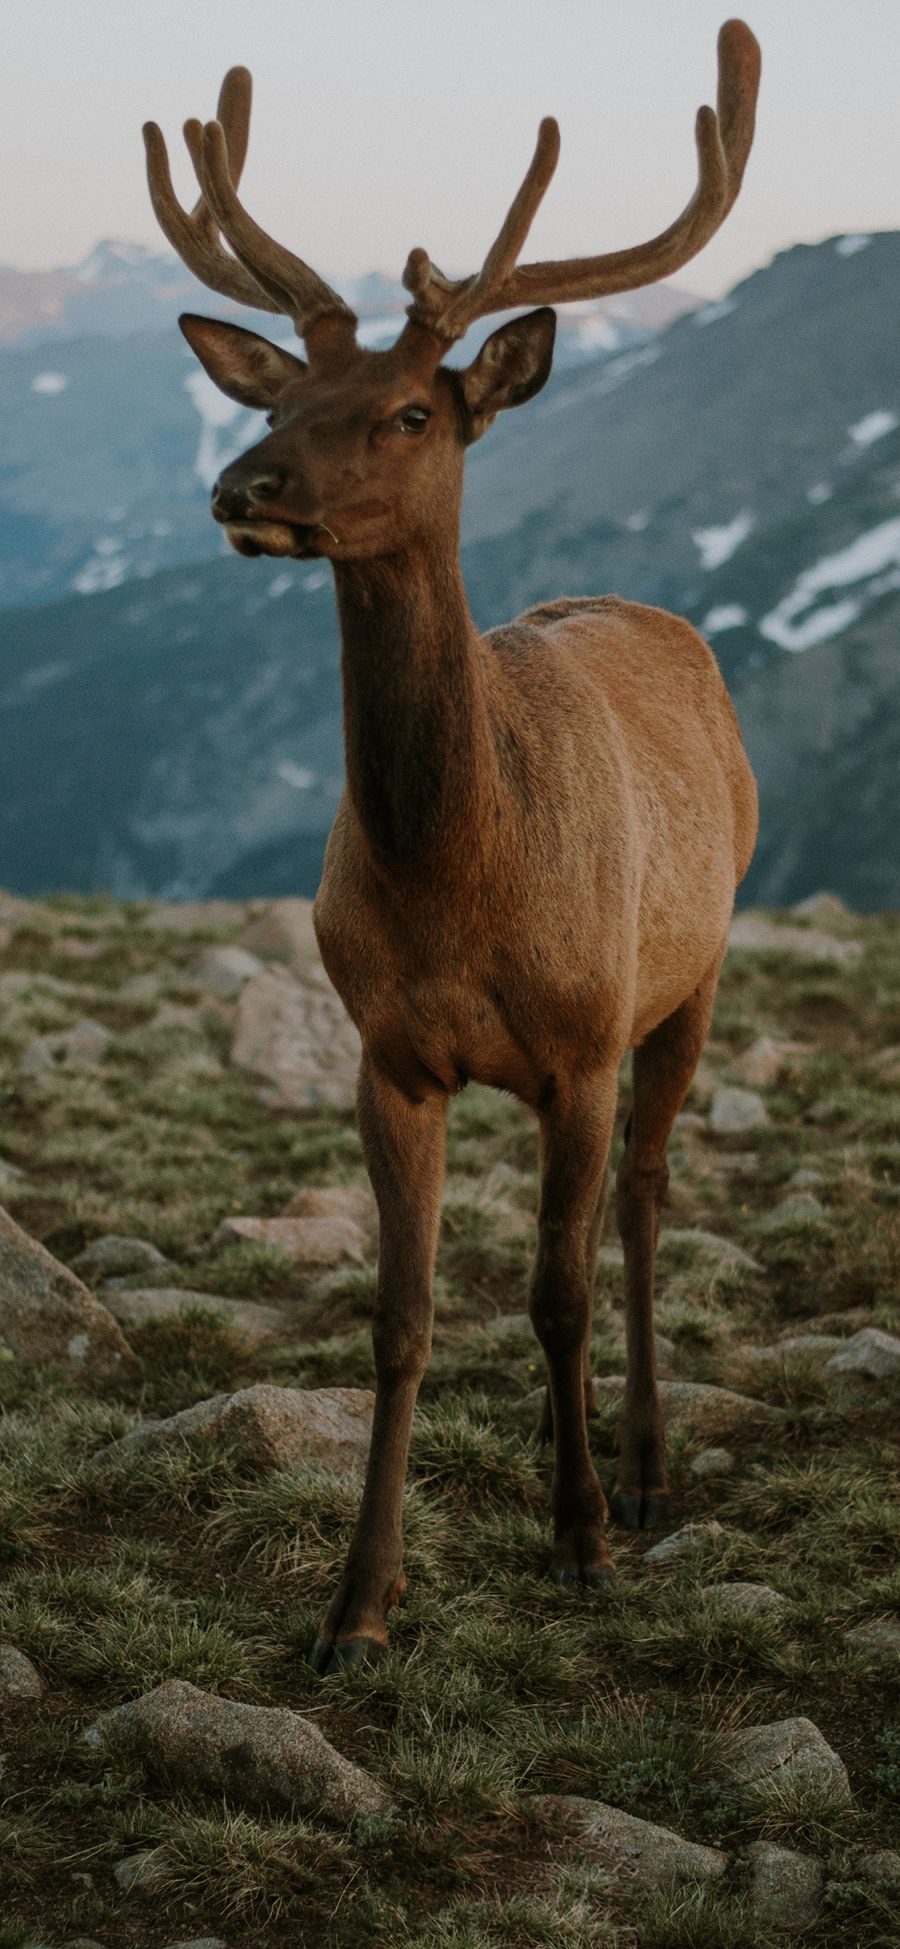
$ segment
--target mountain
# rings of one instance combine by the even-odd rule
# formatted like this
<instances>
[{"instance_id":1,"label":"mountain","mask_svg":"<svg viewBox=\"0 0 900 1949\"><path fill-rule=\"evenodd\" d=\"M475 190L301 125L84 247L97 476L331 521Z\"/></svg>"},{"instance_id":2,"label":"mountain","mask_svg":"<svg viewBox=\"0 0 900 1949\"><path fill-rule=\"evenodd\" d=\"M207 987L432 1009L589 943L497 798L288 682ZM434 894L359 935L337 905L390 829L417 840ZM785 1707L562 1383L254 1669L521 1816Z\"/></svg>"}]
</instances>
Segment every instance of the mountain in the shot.
<instances>
[{"instance_id":1,"label":"mountain","mask_svg":"<svg viewBox=\"0 0 900 1949\"><path fill-rule=\"evenodd\" d=\"M262 417L227 400L209 381L177 330L177 314L187 308L227 316L296 348L291 326L215 298L173 258L129 245L103 243L73 272L0 274L0 421L5 431L0 469L0 607L53 600L71 592L88 595L219 551L208 510L209 488L223 464L265 431ZM696 302L682 291L665 286L567 310L556 364L559 374L645 345L659 328ZM392 341L402 326L408 296L399 284L373 273L343 285L361 318L361 341L375 346ZM485 332L479 326L454 354L469 358Z\"/></svg>"},{"instance_id":2,"label":"mountain","mask_svg":"<svg viewBox=\"0 0 900 1949\"><path fill-rule=\"evenodd\" d=\"M826 884L861 908L900 904L896 809L900 735L897 644L900 631L900 383L893 322L900 297L900 235L892 233L789 250L722 301L679 320L649 342L563 373L529 408L504 416L468 458L463 561L475 617L487 627L540 597L606 589L685 612L712 640L738 707L763 794L763 832L745 896L785 903ZM0 615L0 727L6 760L0 817L0 880L28 892L56 885L166 894L311 891L341 781L338 649L329 571L322 566L227 559L170 568L106 591ZM133 414L135 443L173 445L172 424L156 427L142 399ZM186 474L198 455L183 443Z\"/></svg>"}]
</instances>

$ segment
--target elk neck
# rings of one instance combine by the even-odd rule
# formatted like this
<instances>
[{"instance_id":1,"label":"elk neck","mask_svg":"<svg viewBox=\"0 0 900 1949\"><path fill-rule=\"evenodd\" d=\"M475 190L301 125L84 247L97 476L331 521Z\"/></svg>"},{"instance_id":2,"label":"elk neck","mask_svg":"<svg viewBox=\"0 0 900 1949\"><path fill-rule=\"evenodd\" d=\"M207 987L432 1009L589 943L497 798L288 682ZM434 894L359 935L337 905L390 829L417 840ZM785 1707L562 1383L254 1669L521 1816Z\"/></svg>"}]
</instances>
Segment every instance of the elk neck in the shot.
<instances>
[{"instance_id":1,"label":"elk neck","mask_svg":"<svg viewBox=\"0 0 900 1949\"><path fill-rule=\"evenodd\" d=\"M374 560L335 565L342 643L345 745L348 791L375 863L383 869L414 875L418 869L444 879L494 829L500 784L489 710L489 649L470 616L457 551L430 544Z\"/></svg>"}]
</instances>

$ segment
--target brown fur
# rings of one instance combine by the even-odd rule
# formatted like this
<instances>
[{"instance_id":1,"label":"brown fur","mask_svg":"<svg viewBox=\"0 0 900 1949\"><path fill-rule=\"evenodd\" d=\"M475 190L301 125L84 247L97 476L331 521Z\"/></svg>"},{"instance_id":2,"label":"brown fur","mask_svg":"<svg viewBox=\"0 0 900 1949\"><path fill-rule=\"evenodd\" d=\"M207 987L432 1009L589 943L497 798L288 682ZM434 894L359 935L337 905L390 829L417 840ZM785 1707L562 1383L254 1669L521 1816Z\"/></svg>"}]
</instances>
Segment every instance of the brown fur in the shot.
<instances>
[{"instance_id":1,"label":"brown fur","mask_svg":"<svg viewBox=\"0 0 900 1949\"><path fill-rule=\"evenodd\" d=\"M212 506L238 551L332 560L341 620L347 786L329 841L314 920L324 962L363 1038L359 1124L381 1220L374 1340L378 1395L366 1485L344 1575L324 1622L313 1660L323 1672L384 1645L387 1610L403 1591L401 1505L413 1408L431 1345L433 1274L442 1196L447 1099L470 1079L513 1092L537 1113L543 1180L530 1310L549 1371L546 1427L555 1437L553 1572L559 1582L601 1582L610 1572L605 1499L591 1461L587 1433L591 1304L620 1062L634 1048L634 1096L615 1202L625 1255L627 1375L614 1512L631 1527L659 1521L668 1494L652 1332L653 1269L669 1137L707 1033L734 895L756 842L756 793L732 709L711 652L684 620L610 596L545 603L484 636L470 618L458 560L464 450L502 410L532 397L550 372L555 316L545 307L500 328L462 374L440 365L442 346L507 280L556 151L545 124L535 161L482 274L450 288L419 251L409 260L416 301L397 345L382 354L358 349L339 301L301 265L308 364L240 329L191 316L182 328L212 377L233 397L269 409L271 432L223 473ZM719 119L701 110L701 184L693 204L661 242L615 259L583 260L570 275L631 284L659 275L660 249L687 259L734 200L751 139L759 51L745 27L729 22L720 38ZM236 204L227 166L245 142L249 92L237 81L231 131L194 134L208 206L179 217L153 136L157 200L223 289L234 272L215 242L212 208L242 260L275 293L296 261L266 238L254 255L252 223ZM550 287L566 267L542 266L521 273Z\"/></svg>"}]
</instances>

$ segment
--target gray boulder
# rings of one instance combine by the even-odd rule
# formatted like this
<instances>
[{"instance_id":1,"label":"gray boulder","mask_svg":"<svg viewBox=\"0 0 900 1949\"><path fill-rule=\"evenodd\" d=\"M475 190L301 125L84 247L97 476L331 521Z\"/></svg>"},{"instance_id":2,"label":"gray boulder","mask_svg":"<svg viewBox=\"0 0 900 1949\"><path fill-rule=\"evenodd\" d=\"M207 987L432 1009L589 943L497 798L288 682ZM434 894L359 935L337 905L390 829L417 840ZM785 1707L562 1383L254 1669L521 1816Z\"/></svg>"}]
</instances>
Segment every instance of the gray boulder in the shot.
<instances>
[{"instance_id":1,"label":"gray boulder","mask_svg":"<svg viewBox=\"0 0 900 1949\"><path fill-rule=\"evenodd\" d=\"M821 1863L812 1856L760 1841L748 1851L752 1862L751 1899L755 1915L763 1921L789 1932L807 1929L816 1919L820 1910L824 1886L824 1871Z\"/></svg>"},{"instance_id":2,"label":"gray boulder","mask_svg":"<svg viewBox=\"0 0 900 1949\"><path fill-rule=\"evenodd\" d=\"M54 1361L75 1372L90 1372L92 1379L121 1373L134 1366L134 1358L117 1322L79 1279L25 1232L0 1207L0 1344L31 1366Z\"/></svg>"},{"instance_id":3,"label":"gray boulder","mask_svg":"<svg viewBox=\"0 0 900 1949\"><path fill-rule=\"evenodd\" d=\"M736 1465L731 1451L723 1447L709 1447L700 1451L691 1461L689 1466L692 1473L700 1479L713 1478L731 1473Z\"/></svg>"},{"instance_id":4,"label":"gray boulder","mask_svg":"<svg viewBox=\"0 0 900 1949\"><path fill-rule=\"evenodd\" d=\"M44 1684L39 1674L26 1655L13 1645L0 1642L0 1701L36 1701L43 1696Z\"/></svg>"},{"instance_id":5,"label":"gray boulder","mask_svg":"<svg viewBox=\"0 0 900 1949\"><path fill-rule=\"evenodd\" d=\"M726 1755L721 1764L720 1777L729 1784L760 1791L787 1784L815 1790L838 1804L848 1804L851 1798L848 1776L844 1764L812 1722L803 1716L735 1732L729 1739Z\"/></svg>"},{"instance_id":6,"label":"gray boulder","mask_svg":"<svg viewBox=\"0 0 900 1949\"><path fill-rule=\"evenodd\" d=\"M826 1363L825 1372L830 1374L859 1373L874 1379L891 1378L900 1372L900 1339L872 1326L855 1333Z\"/></svg>"},{"instance_id":7,"label":"gray boulder","mask_svg":"<svg viewBox=\"0 0 900 1949\"><path fill-rule=\"evenodd\" d=\"M231 1000L239 994L245 982L261 971L263 964L259 957L236 944L223 944L210 947L198 958L191 971L192 978L200 987L210 991L225 1000Z\"/></svg>"},{"instance_id":8,"label":"gray boulder","mask_svg":"<svg viewBox=\"0 0 900 1949\"><path fill-rule=\"evenodd\" d=\"M245 1464L264 1473L287 1468L301 1461L312 1461L338 1472L364 1464L371 1438L374 1392L349 1388L299 1390L262 1383L233 1393L214 1396L167 1418L145 1422L95 1454L94 1461L101 1464L136 1451L150 1451L196 1441L228 1443Z\"/></svg>"},{"instance_id":9,"label":"gray boulder","mask_svg":"<svg viewBox=\"0 0 900 1949\"><path fill-rule=\"evenodd\" d=\"M254 1706L211 1695L182 1680L171 1680L138 1699L103 1713L84 1736L90 1745L116 1751L144 1762L153 1773L259 1807L274 1803L319 1812L343 1824L360 1814L385 1811L389 1803L385 1792L370 1775L342 1756L307 1719L289 1709Z\"/></svg>"},{"instance_id":10,"label":"gray boulder","mask_svg":"<svg viewBox=\"0 0 900 1949\"><path fill-rule=\"evenodd\" d=\"M900 1853L890 1849L876 1851L861 1858L858 1864L859 1873L865 1879L878 1886L890 1888L895 1887L900 1888Z\"/></svg>"},{"instance_id":11,"label":"gray boulder","mask_svg":"<svg viewBox=\"0 0 900 1949\"><path fill-rule=\"evenodd\" d=\"M850 940L840 939L816 928L795 926L775 922L749 909L734 917L729 933L729 947L740 951L790 954L840 966L855 966L863 956L863 944Z\"/></svg>"},{"instance_id":12,"label":"gray boulder","mask_svg":"<svg viewBox=\"0 0 900 1949\"><path fill-rule=\"evenodd\" d=\"M707 1541L724 1533L721 1525L716 1519L701 1523L690 1523L673 1532L645 1552L643 1562L655 1567L687 1558Z\"/></svg>"},{"instance_id":13,"label":"gray boulder","mask_svg":"<svg viewBox=\"0 0 900 1949\"><path fill-rule=\"evenodd\" d=\"M734 1391L708 1384L678 1380L661 1380L659 1388L666 1426L706 1438L735 1435L739 1430L763 1429L776 1426L781 1418L780 1410ZM617 1377L599 1377L596 1382L598 1401L618 1402L624 1394L624 1379Z\"/></svg>"},{"instance_id":14,"label":"gray boulder","mask_svg":"<svg viewBox=\"0 0 900 1949\"><path fill-rule=\"evenodd\" d=\"M900 1622L896 1619L884 1618L864 1622L844 1633L844 1642L852 1650L864 1658L867 1663L889 1670L897 1670L900 1665Z\"/></svg>"},{"instance_id":15,"label":"gray boulder","mask_svg":"<svg viewBox=\"0 0 900 1949\"><path fill-rule=\"evenodd\" d=\"M150 1849L142 1850L121 1858L112 1866L113 1877L120 1891L125 1894L150 1893L163 1887L168 1879L173 1857L169 1849L163 1845Z\"/></svg>"},{"instance_id":16,"label":"gray boulder","mask_svg":"<svg viewBox=\"0 0 900 1949\"><path fill-rule=\"evenodd\" d=\"M296 1266L319 1269L332 1268L349 1263L363 1266L367 1257L368 1241L359 1224L350 1216L325 1216L260 1218L251 1216L230 1216L218 1227L214 1243L220 1246L244 1242L266 1245L281 1253Z\"/></svg>"},{"instance_id":17,"label":"gray boulder","mask_svg":"<svg viewBox=\"0 0 900 1949\"><path fill-rule=\"evenodd\" d=\"M93 1242L72 1261L72 1269L80 1279L93 1286L115 1275L131 1275L151 1271L155 1274L169 1268L171 1264L156 1247L146 1240L118 1235L104 1235Z\"/></svg>"},{"instance_id":18,"label":"gray boulder","mask_svg":"<svg viewBox=\"0 0 900 1949\"><path fill-rule=\"evenodd\" d=\"M684 1878L717 1878L725 1873L726 1857L723 1851L694 1843L659 1825L636 1818L615 1807L578 1796L537 1796L531 1805L538 1816L556 1822L563 1820L567 1834L577 1843L578 1863L602 1869L612 1880L647 1889L666 1888Z\"/></svg>"},{"instance_id":19,"label":"gray boulder","mask_svg":"<svg viewBox=\"0 0 900 1949\"><path fill-rule=\"evenodd\" d=\"M111 1040L111 1033L102 1025L90 1019L83 1019L70 1028L35 1037L27 1046L20 1057L19 1068L24 1077L37 1077L59 1068L81 1069L95 1066L102 1058Z\"/></svg>"},{"instance_id":20,"label":"gray boulder","mask_svg":"<svg viewBox=\"0 0 900 1949\"><path fill-rule=\"evenodd\" d=\"M771 1586L747 1582L735 1581L709 1585L705 1594L707 1603L720 1614L738 1620L772 1615L785 1610L789 1601Z\"/></svg>"},{"instance_id":21,"label":"gray boulder","mask_svg":"<svg viewBox=\"0 0 900 1949\"><path fill-rule=\"evenodd\" d=\"M297 1109L324 1106L347 1110L354 1108L360 1055L360 1038L319 963L312 962L301 979L279 965L268 966L244 984L237 1002L231 1057L232 1064L255 1075L266 1084L265 1099L276 1106Z\"/></svg>"},{"instance_id":22,"label":"gray boulder","mask_svg":"<svg viewBox=\"0 0 900 1949\"><path fill-rule=\"evenodd\" d=\"M735 1086L722 1086L715 1091L708 1119L708 1127L714 1134L727 1136L742 1134L754 1129L768 1126L769 1116L762 1099L757 1092Z\"/></svg>"},{"instance_id":23,"label":"gray boulder","mask_svg":"<svg viewBox=\"0 0 900 1949\"><path fill-rule=\"evenodd\" d=\"M172 1287L130 1288L111 1290L104 1287L104 1304L125 1329L141 1326L150 1321L177 1319L194 1307L215 1312L249 1348L261 1345L286 1330L287 1322L284 1314L276 1308L253 1302Z\"/></svg>"}]
</instances>

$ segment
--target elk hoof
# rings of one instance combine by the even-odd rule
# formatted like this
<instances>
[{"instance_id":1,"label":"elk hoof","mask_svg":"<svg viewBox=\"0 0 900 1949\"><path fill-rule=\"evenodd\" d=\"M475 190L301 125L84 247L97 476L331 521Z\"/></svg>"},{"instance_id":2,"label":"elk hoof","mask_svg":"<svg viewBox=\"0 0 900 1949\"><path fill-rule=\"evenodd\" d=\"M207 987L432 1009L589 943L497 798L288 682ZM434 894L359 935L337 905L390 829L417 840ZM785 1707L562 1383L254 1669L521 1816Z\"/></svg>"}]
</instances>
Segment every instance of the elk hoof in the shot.
<instances>
[{"instance_id":1,"label":"elk hoof","mask_svg":"<svg viewBox=\"0 0 900 1949\"><path fill-rule=\"evenodd\" d=\"M315 1672L321 1676L330 1675L339 1670L363 1664L375 1663L386 1655L387 1646L379 1640L363 1636L340 1642L333 1642L320 1637L315 1640L310 1657L310 1662Z\"/></svg>"},{"instance_id":2,"label":"elk hoof","mask_svg":"<svg viewBox=\"0 0 900 1949\"><path fill-rule=\"evenodd\" d=\"M654 1529L665 1525L669 1516L669 1495L667 1491L659 1491L643 1494L616 1489L612 1494L609 1507L611 1519L623 1527L631 1530Z\"/></svg>"},{"instance_id":3,"label":"elk hoof","mask_svg":"<svg viewBox=\"0 0 900 1949\"><path fill-rule=\"evenodd\" d=\"M615 1581L615 1573L611 1565L578 1571L568 1568L552 1568L551 1573L552 1580L559 1588L564 1589L581 1587L593 1589L612 1585Z\"/></svg>"}]
</instances>

